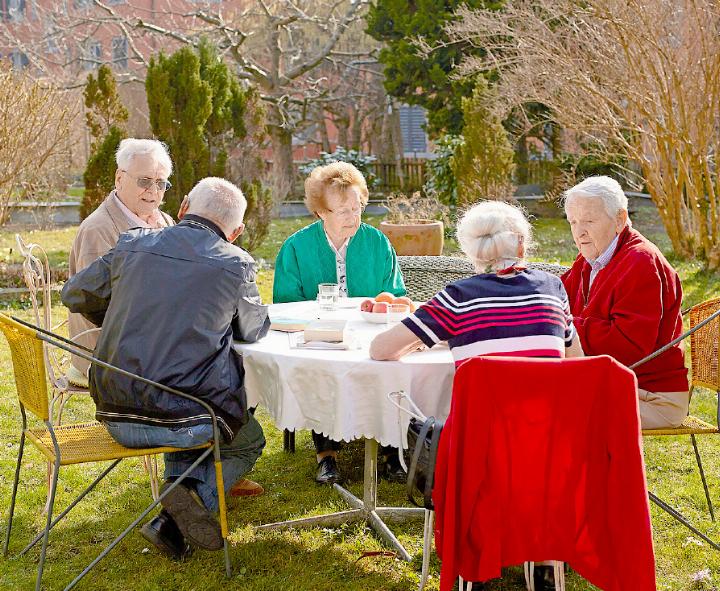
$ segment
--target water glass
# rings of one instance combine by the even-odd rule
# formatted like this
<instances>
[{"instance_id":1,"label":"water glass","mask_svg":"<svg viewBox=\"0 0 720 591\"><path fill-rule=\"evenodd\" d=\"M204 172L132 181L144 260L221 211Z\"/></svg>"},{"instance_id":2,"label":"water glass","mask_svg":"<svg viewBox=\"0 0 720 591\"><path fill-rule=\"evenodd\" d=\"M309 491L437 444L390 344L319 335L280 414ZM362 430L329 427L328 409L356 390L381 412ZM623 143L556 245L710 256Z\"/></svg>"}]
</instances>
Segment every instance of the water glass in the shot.
<instances>
[{"instance_id":1,"label":"water glass","mask_svg":"<svg viewBox=\"0 0 720 591\"><path fill-rule=\"evenodd\" d=\"M318 293L317 298L318 304L321 310L332 311L337 309L339 298L339 285L335 283L322 283L318 285Z\"/></svg>"}]
</instances>

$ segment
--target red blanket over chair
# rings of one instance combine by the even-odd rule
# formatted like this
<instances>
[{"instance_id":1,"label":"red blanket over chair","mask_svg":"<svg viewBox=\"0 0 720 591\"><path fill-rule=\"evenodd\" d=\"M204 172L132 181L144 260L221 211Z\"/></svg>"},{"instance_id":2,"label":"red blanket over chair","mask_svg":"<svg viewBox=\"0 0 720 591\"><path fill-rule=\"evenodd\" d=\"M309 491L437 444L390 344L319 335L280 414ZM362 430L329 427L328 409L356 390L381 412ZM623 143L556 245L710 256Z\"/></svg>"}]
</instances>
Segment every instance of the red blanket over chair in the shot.
<instances>
[{"instance_id":1,"label":"red blanket over chair","mask_svg":"<svg viewBox=\"0 0 720 591\"><path fill-rule=\"evenodd\" d=\"M470 359L457 370L450 413L440 440L433 497L437 514L435 535L437 551L442 561L440 591L449 591L458 575L469 581L484 581L501 575L501 567L531 560L564 560L591 583L606 591L643 591L656 590L654 556L634 374L608 356L557 360L491 357Z\"/></svg>"}]
</instances>

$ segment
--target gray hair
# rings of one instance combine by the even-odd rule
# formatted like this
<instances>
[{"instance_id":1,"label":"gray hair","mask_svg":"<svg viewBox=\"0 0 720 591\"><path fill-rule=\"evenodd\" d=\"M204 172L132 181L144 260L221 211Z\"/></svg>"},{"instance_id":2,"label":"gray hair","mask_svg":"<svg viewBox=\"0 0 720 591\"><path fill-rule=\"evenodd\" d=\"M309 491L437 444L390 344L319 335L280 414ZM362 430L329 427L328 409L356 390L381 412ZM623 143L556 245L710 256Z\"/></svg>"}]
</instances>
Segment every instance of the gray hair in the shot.
<instances>
[{"instance_id":1,"label":"gray hair","mask_svg":"<svg viewBox=\"0 0 720 591\"><path fill-rule=\"evenodd\" d=\"M242 224L244 215L247 207L247 202L241 190L234 184L222 178L214 177L206 177L198 182L188 194L188 208L187 213L201 216L212 221L222 228L228 235Z\"/></svg>"},{"instance_id":2,"label":"gray hair","mask_svg":"<svg viewBox=\"0 0 720 591\"><path fill-rule=\"evenodd\" d=\"M565 192L564 199L564 206L567 213L567 202L572 197L598 198L602 200L604 206L606 211L611 218L615 218L619 211L623 210L628 211L628 200L623 190L617 181L607 176L592 176L585 179Z\"/></svg>"},{"instance_id":3,"label":"gray hair","mask_svg":"<svg viewBox=\"0 0 720 591\"><path fill-rule=\"evenodd\" d=\"M490 200L478 203L465 212L457 225L456 234L460 247L467 257L473 261L478 271L499 270L523 259L518 254L519 246L523 245L526 252L532 248L532 227L521 209L506 202Z\"/></svg>"},{"instance_id":4,"label":"gray hair","mask_svg":"<svg viewBox=\"0 0 720 591\"><path fill-rule=\"evenodd\" d=\"M146 139L126 138L120 142L116 155L116 161L118 168L125 170L129 167L132 161L136 156L145 155L153 157L157 163L168 171L168 177L172 172L173 167L172 161L169 155L166 144L157 140Z\"/></svg>"}]
</instances>

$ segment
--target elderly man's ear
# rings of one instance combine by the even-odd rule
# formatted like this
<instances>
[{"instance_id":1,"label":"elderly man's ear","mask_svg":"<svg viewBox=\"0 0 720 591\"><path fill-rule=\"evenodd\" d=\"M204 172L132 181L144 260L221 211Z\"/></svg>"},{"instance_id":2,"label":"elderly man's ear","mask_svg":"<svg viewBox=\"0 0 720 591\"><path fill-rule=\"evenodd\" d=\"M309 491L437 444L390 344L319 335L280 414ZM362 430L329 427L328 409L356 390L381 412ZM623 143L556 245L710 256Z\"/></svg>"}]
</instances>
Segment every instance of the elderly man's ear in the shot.
<instances>
[{"instance_id":1,"label":"elderly man's ear","mask_svg":"<svg viewBox=\"0 0 720 591\"><path fill-rule=\"evenodd\" d=\"M227 237L228 242L233 243L243 232L245 228L245 224L241 222L241 225L237 228L229 235Z\"/></svg>"},{"instance_id":2,"label":"elderly man's ear","mask_svg":"<svg viewBox=\"0 0 720 591\"><path fill-rule=\"evenodd\" d=\"M178 211L178 219L182 219L187 212L187 211L189 207L189 202L187 194L186 197L185 195Z\"/></svg>"},{"instance_id":3,"label":"elderly man's ear","mask_svg":"<svg viewBox=\"0 0 720 591\"><path fill-rule=\"evenodd\" d=\"M620 234L627 224L628 218L628 211L624 209L620 209L617 213L615 218L616 224L616 234Z\"/></svg>"}]
</instances>

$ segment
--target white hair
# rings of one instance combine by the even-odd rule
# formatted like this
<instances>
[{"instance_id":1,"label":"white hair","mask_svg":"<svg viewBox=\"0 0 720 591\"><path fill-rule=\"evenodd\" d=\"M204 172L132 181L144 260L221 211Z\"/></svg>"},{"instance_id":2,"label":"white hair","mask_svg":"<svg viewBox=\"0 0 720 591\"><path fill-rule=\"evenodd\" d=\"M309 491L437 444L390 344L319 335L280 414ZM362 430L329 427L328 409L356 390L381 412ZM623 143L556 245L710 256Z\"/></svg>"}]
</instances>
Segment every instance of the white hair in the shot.
<instances>
[{"instance_id":1,"label":"white hair","mask_svg":"<svg viewBox=\"0 0 720 591\"><path fill-rule=\"evenodd\" d=\"M461 249L474 263L479 273L486 270L498 270L523 260L524 256L518 254L522 244L526 252L533 246L531 225L521 209L506 202L490 200L478 203L465 212L457 225L456 234Z\"/></svg>"},{"instance_id":2,"label":"white hair","mask_svg":"<svg viewBox=\"0 0 720 591\"><path fill-rule=\"evenodd\" d=\"M116 155L116 162L119 169L127 170L135 156L145 155L153 157L158 164L167 170L168 177L172 173L173 165L167 149L166 144L157 140L146 139L126 138L120 142Z\"/></svg>"},{"instance_id":3,"label":"white hair","mask_svg":"<svg viewBox=\"0 0 720 591\"><path fill-rule=\"evenodd\" d=\"M247 206L247 202L241 190L234 184L222 178L214 177L206 177L198 182L188 194L188 214L195 214L211 220L223 229L227 235L241 226Z\"/></svg>"},{"instance_id":4,"label":"white hair","mask_svg":"<svg viewBox=\"0 0 720 591\"><path fill-rule=\"evenodd\" d=\"M615 218L618 213L622 210L628 211L628 200L623 190L618 182L610 177L606 176L591 176L566 191L564 197L564 206L567 214L567 203L571 197L586 198L597 198L601 199L606 211L611 218Z\"/></svg>"}]
</instances>

